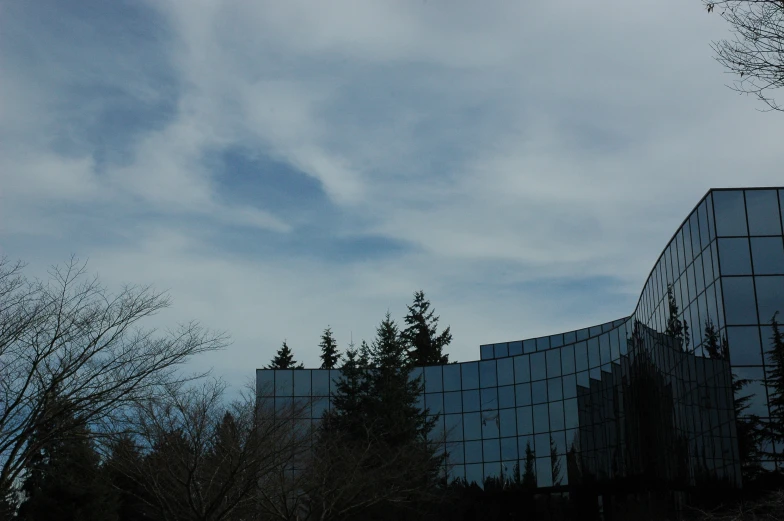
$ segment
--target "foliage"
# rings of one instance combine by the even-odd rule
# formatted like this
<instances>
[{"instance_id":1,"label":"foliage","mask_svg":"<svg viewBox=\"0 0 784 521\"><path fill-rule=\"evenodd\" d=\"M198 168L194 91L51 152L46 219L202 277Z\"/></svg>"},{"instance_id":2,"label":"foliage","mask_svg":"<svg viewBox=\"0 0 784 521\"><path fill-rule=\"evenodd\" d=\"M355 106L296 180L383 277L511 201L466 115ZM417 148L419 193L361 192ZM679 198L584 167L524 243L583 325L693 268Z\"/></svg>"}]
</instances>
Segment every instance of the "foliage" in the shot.
<instances>
[{"instance_id":1,"label":"foliage","mask_svg":"<svg viewBox=\"0 0 784 521\"><path fill-rule=\"evenodd\" d=\"M778 311L771 319L772 336L771 341L771 348L768 354L767 366L768 370L766 383L768 394L768 402L770 414L770 419L766 427L765 437L780 446L784 443L784 336L777 320Z\"/></svg>"},{"instance_id":2,"label":"foliage","mask_svg":"<svg viewBox=\"0 0 784 521\"><path fill-rule=\"evenodd\" d=\"M299 364L294 360L292 351L288 346L285 340L282 345L267 367L267 369L304 369L304 364Z\"/></svg>"},{"instance_id":3,"label":"foliage","mask_svg":"<svg viewBox=\"0 0 784 521\"><path fill-rule=\"evenodd\" d=\"M337 364L339 363L341 356L337 348L337 344L333 335L331 328L327 327L323 332L319 346L321 350L321 354L320 357L322 362L321 369L332 369L337 368Z\"/></svg>"},{"instance_id":4,"label":"foliage","mask_svg":"<svg viewBox=\"0 0 784 521\"><path fill-rule=\"evenodd\" d=\"M408 349L408 354L414 366L441 365L448 363L448 355L443 353L443 349L450 344L452 337L449 326L439 334L437 328L439 317L435 316L434 311L430 309L431 304L425 297L424 292L420 290L414 293L414 301L408 308L408 313L404 320L408 327L400 334Z\"/></svg>"}]
</instances>

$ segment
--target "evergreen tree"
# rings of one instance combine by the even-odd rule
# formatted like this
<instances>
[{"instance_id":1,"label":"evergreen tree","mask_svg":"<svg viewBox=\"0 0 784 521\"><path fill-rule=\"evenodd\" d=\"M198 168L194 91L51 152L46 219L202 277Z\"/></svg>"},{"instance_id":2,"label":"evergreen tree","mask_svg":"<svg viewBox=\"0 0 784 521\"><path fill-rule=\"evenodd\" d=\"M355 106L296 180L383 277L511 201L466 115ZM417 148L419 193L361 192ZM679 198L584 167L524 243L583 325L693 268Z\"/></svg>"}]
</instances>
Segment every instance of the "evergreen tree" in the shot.
<instances>
[{"instance_id":1,"label":"evergreen tree","mask_svg":"<svg viewBox=\"0 0 784 521\"><path fill-rule=\"evenodd\" d=\"M708 353L708 357L712 359L728 359L728 347L726 339L727 338L721 339L717 330L714 324L709 317L705 326L703 340L703 349Z\"/></svg>"},{"instance_id":2,"label":"evergreen tree","mask_svg":"<svg viewBox=\"0 0 784 521\"><path fill-rule=\"evenodd\" d=\"M337 345L330 327L327 327L323 332L319 346L321 349L321 353L320 357L322 361L321 369L332 369L336 368L341 356L337 348Z\"/></svg>"},{"instance_id":3,"label":"evergreen tree","mask_svg":"<svg viewBox=\"0 0 784 521\"><path fill-rule=\"evenodd\" d=\"M768 399L770 418L766 431L766 438L780 446L784 443L784 335L781 331L777 319L778 312L776 312L771 320L772 333L771 342L771 349L768 355L768 367L766 383L768 394Z\"/></svg>"},{"instance_id":4,"label":"evergreen tree","mask_svg":"<svg viewBox=\"0 0 784 521\"><path fill-rule=\"evenodd\" d=\"M36 426L30 442L40 446L30 463L22 488L25 498L19 507L16 519L20 521L68 521L77 519L87 521L115 520L112 490L103 478L100 466L100 459L90 439L89 428L77 418L64 412L69 409L59 397L53 397L46 405L41 419Z\"/></svg>"},{"instance_id":5,"label":"evergreen tree","mask_svg":"<svg viewBox=\"0 0 784 521\"><path fill-rule=\"evenodd\" d=\"M287 345L285 339L281 347L277 352L275 356L267 367L267 369L305 369L303 364L296 365L298 363L294 360L292 351Z\"/></svg>"},{"instance_id":6,"label":"evergreen tree","mask_svg":"<svg viewBox=\"0 0 784 521\"><path fill-rule=\"evenodd\" d=\"M535 488L537 487L535 464L535 455L530 445L530 441L526 442L524 470L523 472L522 483L524 487Z\"/></svg>"},{"instance_id":7,"label":"evergreen tree","mask_svg":"<svg viewBox=\"0 0 784 521\"><path fill-rule=\"evenodd\" d=\"M672 284L668 284L667 291L669 314L665 333L673 338L675 347L689 349L690 337L688 324L678 318L679 314L679 308L675 299Z\"/></svg>"},{"instance_id":8,"label":"evergreen tree","mask_svg":"<svg viewBox=\"0 0 784 521\"><path fill-rule=\"evenodd\" d=\"M148 514L148 508L146 502L150 499L142 483L146 476L141 472L143 457L138 446L130 435L124 434L111 443L109 456L103 465L105 478L114 490L115 501L117 506L117 521L147 521L153 519Z\"/></svg>"},{"instance_id":9,"label":"evergreen tree","mask_svg":"<svg viewBox=\"0 0 784 521\"><path fill-rule=\"evenodd\" d=\"M414 366L440 365L448 363L448 355L443 353L443 349L450 344L452 337L449 326L439 334L437 330L439 317L434 315L434 310L430 309L430 303L421 290L414 293L414 301L408 308L408 313L405 318L407 328L402 332L401 336L405 343L408 350L408 354Z\"/></svg>"}]
</instances>

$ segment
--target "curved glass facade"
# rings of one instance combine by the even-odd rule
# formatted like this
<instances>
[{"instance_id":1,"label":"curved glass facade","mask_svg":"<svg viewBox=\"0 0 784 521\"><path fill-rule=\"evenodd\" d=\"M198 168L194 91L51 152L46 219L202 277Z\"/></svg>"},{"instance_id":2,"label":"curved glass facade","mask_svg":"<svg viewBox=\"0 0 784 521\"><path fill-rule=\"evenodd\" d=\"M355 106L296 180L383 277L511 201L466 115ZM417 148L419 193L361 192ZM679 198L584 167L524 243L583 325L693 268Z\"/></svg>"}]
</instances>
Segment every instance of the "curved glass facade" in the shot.
<instances>
[{"instance_id":1,"label":"curved glass facade","mask_svg":"<svg viewBox=\"0 0 784 521\"><path fill-rule=\"evenodd\" d=\"M732 383L734 377L752 380L740 393L752 397L746 413L768 417L767 399L764 383L771 316L779 309L784 315L784 188L711 190L684 221L658 259L644 285L637 307L630 316L588 328L539 338L482 345L478 361L417 368L412 375L424 377L422 405L439 418L432 442L445 444L449 476L482 483L486 477L510 477L525 466L526 448L533 459L538 488L564 487L585 482L612 482L645 488L664 484L674 489L721 483L736 487L742 484ZM258 394L273 395L277 406L285 406L297 397L312 397L309 419L315 422L330 405L330 392L339 370L257 370ZM713 325L720 345L729 346L717 353L705 338L708 325ZM761 462L768 467L776 464L774 460Z\"/></svg>"}]
</instances>

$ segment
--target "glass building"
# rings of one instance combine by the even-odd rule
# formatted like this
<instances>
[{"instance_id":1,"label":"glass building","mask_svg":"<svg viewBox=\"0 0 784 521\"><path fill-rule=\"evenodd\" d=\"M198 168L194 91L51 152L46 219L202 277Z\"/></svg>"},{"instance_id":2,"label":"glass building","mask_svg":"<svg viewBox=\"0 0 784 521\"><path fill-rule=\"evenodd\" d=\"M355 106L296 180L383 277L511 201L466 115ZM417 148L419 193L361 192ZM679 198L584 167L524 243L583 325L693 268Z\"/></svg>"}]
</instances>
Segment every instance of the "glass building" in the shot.
<instances>
[{"instance_id":1,"label":"glass building","mask_svg":"<svg viewBox=\"0 0 784 521\"><path fill-rule=\"evenodd\" d=\"M720 483L741 487L743 456L740 452L732 379L750 379L739 395L752 396L745 414L769 417L765 380L772 317L777 310L784 314L784 188L716 189L709 191L682 223L653 266L632 315L584 329L537 338L481 345L480 360L415 369L414 375L424 377L422 405L439 418L432 442L445 444L450 476L480 483L487 477L511 477L525 465L527 447L535 462L535 477L538 488L554 490L588 481L624 483L644 487L665 483L673 489ZM259 370L256 377L258 395L272 396L277 407L285 407L299 397L313 399L308 419L316 423L328 406L339 370ZM776 458L759 462L771 469ZM716 330L712 340L706 333L706 326ZM784 447L767 447L784 455Z\"/></svg>"}]
</instances>

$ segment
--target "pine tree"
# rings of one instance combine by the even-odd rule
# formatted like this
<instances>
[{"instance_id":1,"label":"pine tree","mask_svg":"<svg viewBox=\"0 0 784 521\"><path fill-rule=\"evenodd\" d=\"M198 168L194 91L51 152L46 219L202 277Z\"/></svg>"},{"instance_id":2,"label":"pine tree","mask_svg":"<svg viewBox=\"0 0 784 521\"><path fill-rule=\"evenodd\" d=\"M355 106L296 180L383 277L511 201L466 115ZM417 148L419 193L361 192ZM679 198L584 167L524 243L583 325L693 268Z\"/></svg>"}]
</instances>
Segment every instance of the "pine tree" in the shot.
<instances>
[{"instance_id":1,"label":"pine tree","mask_svg":"<svg viewBox=\"0 0 784 521\"><path fill-rule=\"evenodd\" d=\"M267 369L305 369L303 364L296 365L298 363L294 360L292 351L287 345L285 339L281 347L277 352L275 356L267 367Z\"/></svg>"},{"instance_id":2,"label":"pine tree","mask_svg":"<svg viewBox=\"0 0 784 521\"><path fill-rule=\"evenodd\" d=\"M708 357L712 359L725 359L727 354L727 348L726 339L722 342L720 339L718 331L710 318L709 317L704 328L703 345L703 349L708 353Z\"/></svg>"},{"instance_id":3,"label":"pine tree","mask_svg":"<svg viewBox=\"0 0 784 521\"><path fill-rule=\"evenodd\" d=\"M124 434L111 443L109 456L103 465L104 477L114 490L114 494L117 507L117 521L147 521L153 519L148 516L148 508L146 503L150 498L142 483L147 478L142 471L143 456L138 446L130 435Z\"/></svg>"},{"instance_id":4,"label":"pine tree","mask_svg":"<svg viewBox=\"0 0 784 521\"><path fill-rule=\"evenodd\" d=\"M67 408L59 397L53 397L48 403L31 439L31 443L40 445L40 449L32 459L27 475L22 484L25 500L20 504L16 519L20 521L63 521L77 519L87 521L106 521L114 519L115 506L112 491L102 476L99 457L91 441L89 429L82 421L64 412Z\"/></svg>"},{"instance_id":5,"label":"pine tree","mask_svg":"<svg viewBox=\"0 0 784 521\"><path fill-rule=\"evenodd\" d=\"M405 322L408 327L401 334L408 350L408 355L411 359L414 366L440 365L448 363L448 355L443 353L443 349L450 344L452 337L449 326L439 334L437 328L439 317L434 315L434 310L430 309L430 303L425 297L424 292L420 290L414 293L414 300L412 305L408 306L408 313L405 318Z\"/></svg>"},{"instance_id":6,"label":"pine tree","mask_svg":"<svg viewBox=\"0 0 784 521\"><path fill-rule=\"evenodd\" d=\"M688 325L685 321L682 321L678 318L679 314L679 308L675 299L671 283L667 288L668 305L669 313L665 334L673 338L675 347L688 349L690 341L690 337Z\"/></svg>"},{"instance_id":7,"label":"pine tree","mask_svg":"<svg viewBox=\"0 0 784 521\"><path fill-rule=\"evenodd\" d=\"M784 443L784 335L781 331L777 319L777 311L771 319L772 334L771 341L771 349L768 356L766 387L768 392L768 402L770 414L770 419L767 427L766 438L780 446Z\"/></svg>"},{"instance_id":8,"label":"pine tree","mask_svg":"<svg viewBox=\"0 0 784 521\"><path fill-rule=\"evenodd\" d=\"M322 361L321 369L332 369L336 368L341 356L337 348L337 345L330 327L327 327L323 332L319 346L321 349L321 353L320 357Z\"/></svg>"},{"instance_id":9,"label":"pine tree","mask_svg":"<svg viewBox=\"0 0 784 521\"><path fill-rule=\"evenodd\" d=\"M537 484L536 478L535 461L535 455L530 445L530 441L526 442L524 470L523 472L522 483L524 487L536 488Z\"/></svg>"}]
</instances>

